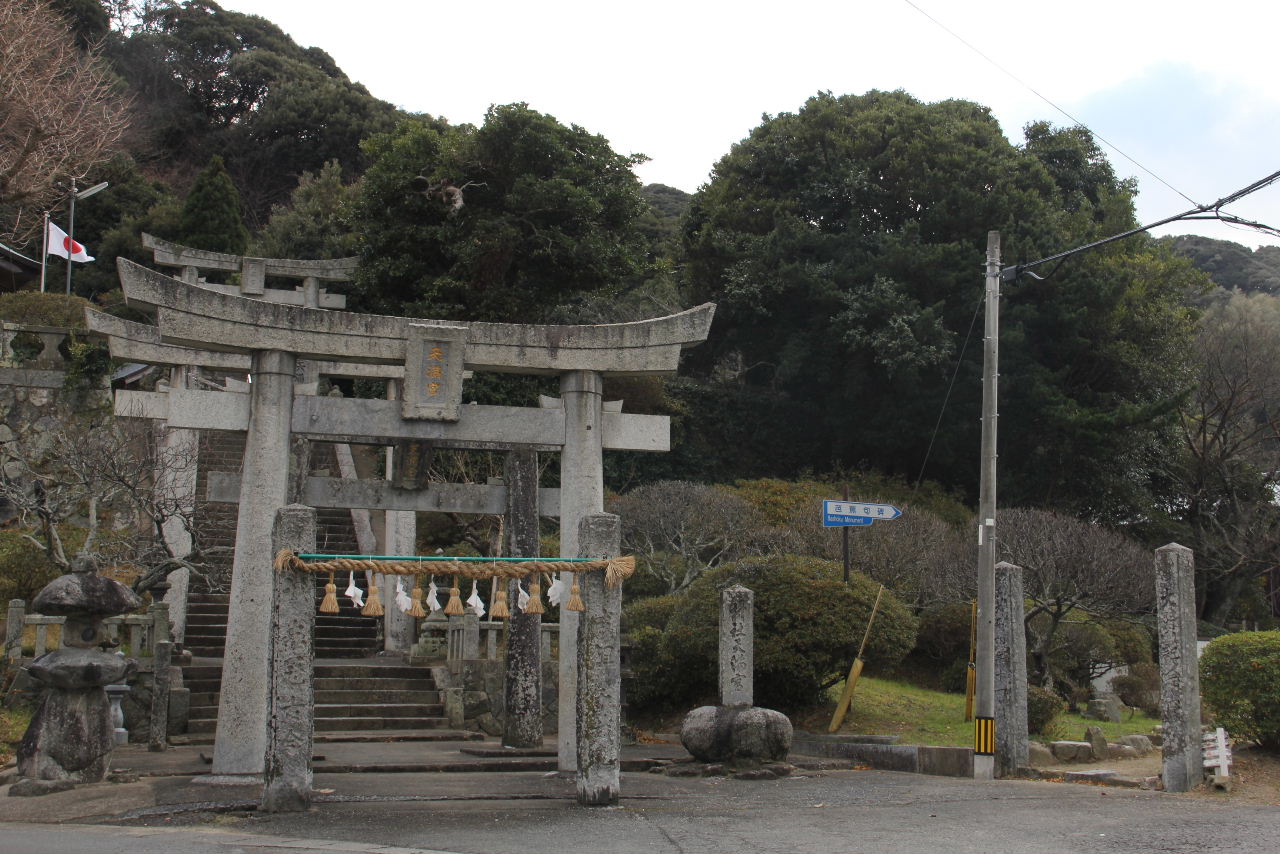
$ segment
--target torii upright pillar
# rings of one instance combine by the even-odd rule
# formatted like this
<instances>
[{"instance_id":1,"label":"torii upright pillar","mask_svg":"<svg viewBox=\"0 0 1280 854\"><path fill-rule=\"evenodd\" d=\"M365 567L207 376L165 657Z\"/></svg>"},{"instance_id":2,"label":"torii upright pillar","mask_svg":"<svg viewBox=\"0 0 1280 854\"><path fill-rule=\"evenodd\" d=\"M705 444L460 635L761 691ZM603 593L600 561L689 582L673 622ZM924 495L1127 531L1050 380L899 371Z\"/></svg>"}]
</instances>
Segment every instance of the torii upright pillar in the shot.
<instances>
[{"instance_id":1,"label":"torii upright pillar","mask_svg":"<svg viewBox=\"0 0 1280 854\"><path fill-rule=\"evenodd\" d=\"M565 441L561 456L560 555L567 558L579 558L579 524L584 517L603 512L602 420L603 384L601 374L591 371L573 371L561 375L561 395L565 418ZM561 606L560 611L558 713L558 767L561 772L577 771L578 613ZM566 586L574 584L573 573L561 573L561 579Z\"/></svg>"},{"instance_id":2,"label":"torii upright pillar","mask_svg":"<svg viewBox=\"0 0 1280 854\"><path fill-rule=\"evenodd\" d=\"M237 531L231 582L231 602L224 655L213 763L209 782L233 782L235 778L261 778L268 739L270 652L271 611L274 585L272 527L277 511L287 504L295 355L280 351L259 351L253 355L250 420L247 433L237 519Z\"/></svg>"}]
</instances>

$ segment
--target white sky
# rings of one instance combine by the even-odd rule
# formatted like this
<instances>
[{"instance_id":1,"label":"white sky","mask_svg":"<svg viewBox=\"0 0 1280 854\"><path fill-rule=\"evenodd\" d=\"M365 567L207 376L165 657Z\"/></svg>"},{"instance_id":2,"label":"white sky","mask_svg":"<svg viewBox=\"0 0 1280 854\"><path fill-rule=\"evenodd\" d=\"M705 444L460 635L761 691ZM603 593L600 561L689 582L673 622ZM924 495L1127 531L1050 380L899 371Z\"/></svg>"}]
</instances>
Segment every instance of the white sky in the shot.
<instances>
[{"instance_id":1,"label":"white sky","mask_svg":"<svg viewBox=\"0 0 1280 854\"><path fill-rule=\"evenodd\" d=\"M1038 0L800 0L764 3L754 0L656 0L626 4L604 0L474 0L464 3L398 0L226 0L222 6L271 19L303 46L319 46L374 95L411 111L431 113L457 123L479 123L488 105L519 102L607 137L618 152L647 154L652 160L637 170L642 182L667 184L691 192L706 181L712 165L759 124L763 113L793 112L820 89L839 94L901 88L928 102L957 96L990 106L1012 140L1020 142L1023 123L1040 118L1068 125L1069 120L912 7L913 3L1199 204L1215 200L1280 168L1280 88L1275 82L1280 3L1275 0L1077 0L1073 3ZM1118 174L1139 179L1138 218L1148 223L1193 207L1190 203L1108 148ZM1280 243L1280 239L1211 222L1163 227L1157 234L1199 233L1252 245ZM1280 227L1280 183L1227 209L1240 216Z\"/></svg>"}]
</instances>

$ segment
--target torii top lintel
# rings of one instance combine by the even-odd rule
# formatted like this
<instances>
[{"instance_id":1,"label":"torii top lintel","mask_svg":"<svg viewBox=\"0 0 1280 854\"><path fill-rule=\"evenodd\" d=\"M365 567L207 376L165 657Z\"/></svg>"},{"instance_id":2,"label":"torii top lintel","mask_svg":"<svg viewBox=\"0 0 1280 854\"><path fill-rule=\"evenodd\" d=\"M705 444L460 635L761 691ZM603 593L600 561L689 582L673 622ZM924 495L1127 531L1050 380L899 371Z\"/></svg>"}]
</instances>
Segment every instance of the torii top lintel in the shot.
<instances>
[{"instance_id":1,"label":"torii top lintel","mask_svg":"<svg viewBox=\"0 0 1280 854\"><path fill-rule=\"evenodd\" d=\"M332 311L268 303L213 291L180 281L122 258L116 264L127 301L132 306L156 311L161 339L168 344L217 351L245 353L266 350L288 351L304 358L382 364L405 364L412 327L465 328L465 367L473 370L537 374L582 370L615 375L663 375L676 373L680 351L706 340L715 307L711 302L674 315L629 323L572 326L489 323L463 323Z\"/></svg>"}]
</instances>

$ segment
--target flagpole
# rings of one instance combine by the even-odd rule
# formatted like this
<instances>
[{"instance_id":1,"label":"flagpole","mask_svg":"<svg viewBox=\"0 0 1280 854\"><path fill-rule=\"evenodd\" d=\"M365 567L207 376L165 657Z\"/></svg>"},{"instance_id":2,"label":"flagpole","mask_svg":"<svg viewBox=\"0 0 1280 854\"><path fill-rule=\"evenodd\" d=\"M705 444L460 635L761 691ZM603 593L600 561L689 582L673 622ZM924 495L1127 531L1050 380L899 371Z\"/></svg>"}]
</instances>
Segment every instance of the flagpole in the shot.
<instances>
[{"instance_id":1,"label":"flagpole","mask_svg":"<svg viewBox=\"0 0 1280 854\"><path fill-rule=\"evenodd\" d=\"M71 255L73 254L75 243L74 239L75 217L75 211L77 192L74 177L71 181L69 223L67 243L66 272L66 283L65 292L67 296L71 296L72 262Z\"/></svg>"},{"instance_id":2,"label":"flagpole","mask_svg":"<svg viewBox=\"0 0 1280 854\"><path fill-rule=\"evenodd\" d=\"M41 269L40 292L45 294L46 288L46 277L48 250L49 218L49 210L43 211L43 229L42 242L43 250L41 260Z\"/></svg>"}]
</instances>

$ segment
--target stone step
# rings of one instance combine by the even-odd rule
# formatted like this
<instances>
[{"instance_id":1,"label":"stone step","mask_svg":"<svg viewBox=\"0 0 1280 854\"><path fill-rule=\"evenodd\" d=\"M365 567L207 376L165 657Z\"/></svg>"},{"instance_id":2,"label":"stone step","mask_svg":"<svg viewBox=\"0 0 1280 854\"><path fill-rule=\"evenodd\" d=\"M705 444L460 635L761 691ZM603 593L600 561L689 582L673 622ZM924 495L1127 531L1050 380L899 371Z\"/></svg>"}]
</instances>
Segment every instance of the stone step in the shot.
<instances>
[{"instance_id":1,"label":"stone step","mask_svg":"<svg viewBox=\"0 0 1280 854\"><path fill-rule=\"evenodd\" d=\"M403 717L399 718L364 717L360 718L316 718L315 723L316 732L347 731L414 730L446 729L449 725L445 717ZM191 734L212 733L216 732L216 719L212 718L189 719L187 732Z\"/></svg>"},{"instance_id":2,"label":"stone step","mask_svg":"<svg viewBox=\"0 0 1280 854\"><path fill-rule=\"evenodd\" d=\"M316 719L329 719L340 718L344 719L381 717L386 718L434 717L443 716L443 706L439 704L392 703L378 704L358 704L354 705L324 704L316 703L315 708Z\"/></svg>"},{"instance_id":3,"label":"stone step","mask_svg":"<svg viewBox=\"0 0 1280 854\"><path fill-rule=\"evenodd\" d=\"M379 691L435 691L437 687L433 679L428 676L414 679L401 678L383 679L360 677L347 678L331 677L322 677L318 675L313 680L314 691L356 691L360 692Z\"/></svg>"},{"instance_id":4,"label":"stone step","mask_svg":"<svg viewBox=\"0 0 1280 854\"><path fill-rule=\"evenodd\" d=\"M322 646L338 649L365 649L370 648L371 642L369 638L345 636L332 637L328 636L322 639L318 637L315 642L315 648Z\"/></svg>"},{"instance_id":5,"label":"stone step","mask_svg":"<svg viewBox=\"0 0 1280 854\"><path fill-rule=\"evenodd\" d=\"M224 650L224 645L213 646L185 644L185 649L195 657L210 658L220 658Z\"/></svg>"},{"instance_id":6,"label":"stone step","mask_svg":"<svg viewBox=\"0 0 1280 854\"><path fill-rule=\"evenodd\" d=\"M316 678L338 678L342 679L361 678L386 679L417 679L430 678L431 672L429 668L418 667L400 664L347 664L316 664L314 674Z\"/></svg>"},{"instance_id":7,"label":"stone step","mask_svg":"<svg viewBox=\"0 0 1280 854\"><path fill-rule=\"evenodd\" d=\"M441 692L428 690L416 691L390 690L356 691L352 690L337 690L333 691L316 691L314 701L317 705L333 706L346 705L372 706L378 704L413 705L419 707L441 706L442 700ZM220 695L217 691L191 692L189 700L191 709L206 708L217 708ZM198 718L204 715L193 715Z\"/></svg>"},{"instance_id":8,"label":"stone step","mask_svg":"<svg viewBox=\"0 0 1280 854\"><path fill-rule=\"evenodd\" d=\"M214 645L214 640L220 644L225 641L226 629L225 625L220 626L200 625L188 625L184 635L184 641L187 646L198 645Z\"/></svg>"},{"instance_id":9,"label":"stone step","mask_svg":"<svg viewBox=\"0 0 1280 854\"><path fill-rule=\"evenodd\" d=\"M376 639L377 635L376 627L355 625L335 626L317 626L313 634L318 644L321 639L342 638Z\"/></svg>"}]
</instances>

